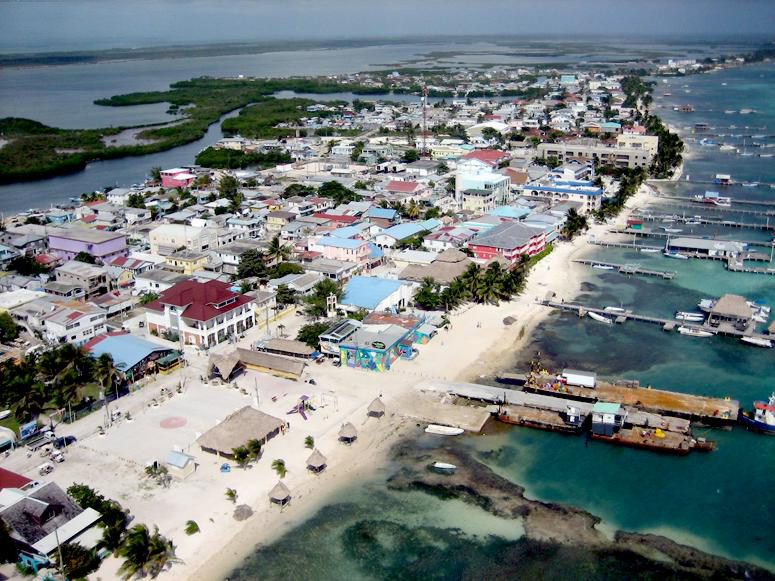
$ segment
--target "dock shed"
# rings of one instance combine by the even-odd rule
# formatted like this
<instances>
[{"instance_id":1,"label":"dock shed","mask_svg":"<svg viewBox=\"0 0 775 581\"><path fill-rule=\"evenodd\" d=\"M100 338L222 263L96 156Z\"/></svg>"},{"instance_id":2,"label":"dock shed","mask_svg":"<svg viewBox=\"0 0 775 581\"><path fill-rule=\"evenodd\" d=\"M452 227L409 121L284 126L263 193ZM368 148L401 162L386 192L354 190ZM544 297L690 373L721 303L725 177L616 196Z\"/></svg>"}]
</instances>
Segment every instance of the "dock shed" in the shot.
<instances>
[{"instance_id":1,"label":"dock shed","mask_svg":"<svg viewBox=\"0 0 775 581\"><path fill-rule=\"evenodd\" d=\"M745 297L739 295L725 294L714 304L709 314L708 323L710 326L718 328L726 325L730 325L737 330L744 331L749 328L753 320L753 312Z\"/></svg>"},{"instance_id":2,"label":"dock shed","mask_svg":"<svg viewBox=\"0 0 775 581\"><path fill-rule=\"evenodd\" d=\"M621 405L617 403L601 402L596 402L592 409L592 422L591 429L593 434L609 437L624 424L626 414Z\"/></svg>"}]
</instances>

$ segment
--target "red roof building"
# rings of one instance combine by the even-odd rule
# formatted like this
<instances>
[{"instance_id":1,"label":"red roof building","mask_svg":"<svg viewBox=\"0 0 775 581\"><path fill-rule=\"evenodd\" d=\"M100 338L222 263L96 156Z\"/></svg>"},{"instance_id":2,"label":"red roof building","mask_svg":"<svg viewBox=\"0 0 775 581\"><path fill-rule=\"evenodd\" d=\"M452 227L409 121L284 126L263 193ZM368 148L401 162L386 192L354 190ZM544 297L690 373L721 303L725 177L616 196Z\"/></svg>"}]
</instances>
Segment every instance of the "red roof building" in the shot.
<instances>
[{"instance_id":1,"label":"red roof building","mask_svg":"<svg viewBox=\"0 0 775 581\"><path fill-rule=\"evenodd\" d=\"M501 162L509 160L510 157L508 152L498 150L486 149L480 149L471 152L462 157L465 159L476 159L484 162L494 167L499 165Z\"/></svg>"},{"instance_id":2,"label":"red roof building","mask_svg":"<svg viewBox=\"0 0 775 581\"><path fill-rule=\"evenodd\" d=\"M328 226L340 227L341 226L348 226L361 220L358 216L353 216L332 214L320 212L314 214L314 217L319 218L330 220L331 222Z\"/></svg>"},{"instance_id":3,"label":"red roof building","mask_svg":"<svg viewBox=\"0 0 775 581\"><path fill-rule=\"evenodd\" d=\"M232 291L228 283L217 281L198 282L191 280L178 283L161 293L158 299L145 305L148 328L153 333L178 335L181 341L186 344L211 346L224 340L229 336L243 333L254 325L253 297Z\"/></svg>"},{"instance_id":4,"label":"red roof building","mask_svg":"<svg viewBox=\"0 0 775 581\"><path fill-rule=\"evenodd\" d=\"M389 192L394 193L415 194L422 190L422 185L414 181L408 181L390 180L385 189Z\"/></svg>"},{"instance_id":5,"label":"red roof building","mask_svg":"<svg viewBox=\"0 0 775 581\"><path fill-rule=\"evenodd\" d=\"M19 489L32 482L32 480L22 475L0 467L0 490L8 488L15 488Z\"/></svg>"}]
</instances>

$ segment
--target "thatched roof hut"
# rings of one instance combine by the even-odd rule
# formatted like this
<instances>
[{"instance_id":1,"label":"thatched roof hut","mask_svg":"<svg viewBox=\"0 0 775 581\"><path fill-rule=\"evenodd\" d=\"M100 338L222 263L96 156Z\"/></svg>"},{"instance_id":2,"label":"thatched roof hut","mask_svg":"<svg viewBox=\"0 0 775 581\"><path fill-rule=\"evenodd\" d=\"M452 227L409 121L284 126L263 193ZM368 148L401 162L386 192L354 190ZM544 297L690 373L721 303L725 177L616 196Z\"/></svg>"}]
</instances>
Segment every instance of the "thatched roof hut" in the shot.
<instances>
[{"instance_id":1,"label":"thatched roof hut","mask_svg":"<svg viewBox=\"0 0 775 581\"><path fill-rule=\"evenodd\" d=\"M222 456L231 457L233 449L245 444L248 440L255 439L263 443L278 434L284 421L249 406L246 406L233 413L198 438L197 442L204 451L217 454Z\"/></svg>"},{"instance_id":2,"label":"thatched roof hut","mask_svg":"<svg viewBox=\"0 0 775 581\"><path fill-rule=\"evenodd\" d=\"M307 460L307 468L314 472L318 473L325 469L327 463L327 459L325 457L318 449L314 449L312 453Z\"/></svg>"},{"instance_id":3,"label":"thatched roof hut","mask_svg":"<svg viewBox=\"0 0 775 581\"><path fill-rule=\"evenodd\" d=\"M375 398L370 404L367 409L367 415L375 417L380 417L385 414L386 408L384 404L380 398Z\"/></svg>"},{"instance_id":4,"label":"thatched roof hut","mask_svg":"<svg viewBox=\"0 0 775 581\"><path fill-rule=\"evenodd\" d=\"M282 482L278 481L278 482L269 493L270 502L276 503L282 506L290 502L291 497L290 490Z\"/></svg>"},{"instance_id":5,"label":"thatched roof hut","mask_svg":"<svg viewBox=\"0 0 775 581\"><path fill-rule=\"evenodd\" d=\"M213 353L210 355L208 369L210 374L217 372L224 381L229 381L230 378L240 364L240 360L236 351L231 353Z\"/></svg>"},{"instance_id":6,"label":"thatched roof hut","mask_svg":"<svg viewBox=\"0 0 775 581\"><path fill-rule=\"evenodd\" d=\"M357 437L357 431L351 422L347 422L349 423L343 424L339 432L339 439L346 443L350 443L354 441Z\"/></svg>"}]
</instances>

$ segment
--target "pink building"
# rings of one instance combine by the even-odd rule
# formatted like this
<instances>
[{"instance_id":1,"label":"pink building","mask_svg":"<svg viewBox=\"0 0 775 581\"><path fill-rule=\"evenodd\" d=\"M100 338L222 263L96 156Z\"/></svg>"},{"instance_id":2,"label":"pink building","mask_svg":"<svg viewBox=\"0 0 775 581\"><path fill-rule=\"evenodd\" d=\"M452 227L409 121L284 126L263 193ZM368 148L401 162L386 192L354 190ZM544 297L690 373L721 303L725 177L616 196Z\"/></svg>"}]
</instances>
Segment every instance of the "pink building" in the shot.
<instances>
[{"instance_id":1,"label":"pink building","mask_svg":"<svg viewBox=\"0 0 775 581\"><path fill-rule=\"evenodd\" d=\"M367 262L370 254L370 250L368 242L358 239L348 239L325 236L310 245L309 250L321 253L324 258L344 261L355 262L359 264Z\"/></svg>"},{"instance_id":2,"label":"pink building","mask_svg":"<svg viewBox=\"0 0 775 581\"><path fill-rule=\"evenodd\" d=\"M93 256L100 262L105 264L120 256L126 256L128 252L125 234L121 233L85 228L55 228L49 229L48 242L50 252L66 260L71 260L80 252L84 252Z\"/></svg>"},{"instance_id":3,"label":"pink building","mask_svg":"<svg viewBox=\"0 0 775 581\"><path fill-rule=\"evenodd\" d=\"M478 259L485 260L501 257L507 260L512 264L516 264L522 255L533 256L541 252L546 247L546 233L538 229L529 227L517 222L506 222L473 239L468 243L468 247Z\"/></svg>"},{"instance_id":4,"label":"pink building","mask_svg":"<svg viewBox=\"0 0 775 581\"><path fill-rule=\"evenodd\" d=\"M166 188L182 188L190 186L197 177L184 168L174 168L161 171L162 186Z\"/></svg>"}]
</instances>

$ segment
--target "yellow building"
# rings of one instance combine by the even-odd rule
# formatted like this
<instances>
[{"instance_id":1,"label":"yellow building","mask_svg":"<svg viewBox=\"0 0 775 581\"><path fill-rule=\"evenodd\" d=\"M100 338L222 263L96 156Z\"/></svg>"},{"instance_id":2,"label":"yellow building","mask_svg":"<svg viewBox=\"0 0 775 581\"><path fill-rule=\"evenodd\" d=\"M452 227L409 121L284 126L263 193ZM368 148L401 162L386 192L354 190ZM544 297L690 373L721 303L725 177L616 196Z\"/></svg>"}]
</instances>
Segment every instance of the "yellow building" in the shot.
<instances>
[{"instance_id":1,"label":"yellow building","mask_svg":"<svg viewBox=\"0 0 775 581\"><path fill-rule=\"evenodd\" d=\"M191 275L195 271L203 270L209 259L208 255L204 253L187 250L183 250L174 253L166 257L166 261L167 269L187 275Z\"/></svg>"}]
</instances>

